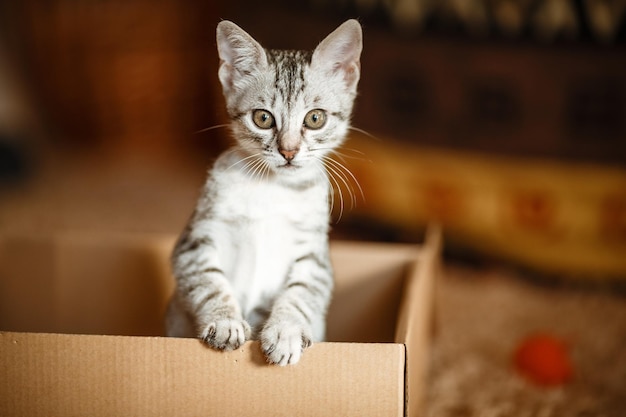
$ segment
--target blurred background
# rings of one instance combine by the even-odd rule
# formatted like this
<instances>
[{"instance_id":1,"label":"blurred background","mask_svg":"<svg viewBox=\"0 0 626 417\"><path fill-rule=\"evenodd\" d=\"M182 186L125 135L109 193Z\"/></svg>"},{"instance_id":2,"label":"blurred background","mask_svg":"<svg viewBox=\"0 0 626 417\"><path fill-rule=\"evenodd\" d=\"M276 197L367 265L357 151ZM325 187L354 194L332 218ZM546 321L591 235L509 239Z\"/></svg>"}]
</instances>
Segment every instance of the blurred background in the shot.
<instances>
[{"instance_id":1,"label":"blurred background","mask_svg":"<svg viewBox=\"0 0 626 417\"><path fill-rule=\"evenodd\" d=\"M209 163L231 143L226 129L202 130L224 122L223 101L216 77L215 25L221 18L235 21L269 48L311 48L346 18L358 17L364 27L363 71L351 134L341 162L351 169L363 190L364 200L353 182L342 191L356 195L334 227L334 237L390 241L419 241L425 224L436 220L444 225L448 250L457 255L501 260L544 273L589 278L624 278L626 267L626 0L360 0L291 2L285 0L213 2L189 1L56 0L0 3L0 223L6 230L114 230L178 233L192 209Z\"/></svg>"},{"instance_id":2,"label":"blurred background","mask_svg":"<svg viewBox=\"0 0 626 417\"><path fill-rule=\"evenodd\" d=\"M193 208L210 162L232 143L225 128L207 129L225 123L222 94L218 84L215 26L222 19L232 19L268 48L311 49L346 18L359 18L365 30L361 80L350 137L337 160L349 168L358 182L339 179L346 206L342 214L335 208L332 238L418 243L428 222L442 223L445 234L445 273L438 283L436 302L437 329L428 388L426 416L622 416L626 400L622 382L626 379L626 278L626 0L267 0L262 2L190 0L27 0L0 2L0 235L48 235L67 232L179 234ZM539 352L539 361L560 378L556 388L532 387L512 371L511 356L527 335L540 331L554 337L561 353Z\"/></svg>"}]
</instances>

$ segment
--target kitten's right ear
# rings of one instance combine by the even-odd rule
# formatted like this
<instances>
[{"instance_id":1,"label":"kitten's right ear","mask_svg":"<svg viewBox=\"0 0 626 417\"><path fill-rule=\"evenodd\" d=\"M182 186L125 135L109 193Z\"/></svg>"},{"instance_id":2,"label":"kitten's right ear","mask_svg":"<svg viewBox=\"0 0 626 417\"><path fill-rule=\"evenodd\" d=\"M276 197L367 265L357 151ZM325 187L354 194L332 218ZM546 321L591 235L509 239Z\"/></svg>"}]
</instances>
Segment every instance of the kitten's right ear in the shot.
<instances>
[{"instance_id":1,"label":"kitten's right ear","mask_svg":"<svg viewBox=\"0 0 626 417\"><path fill-rule=\"evenodd\" d=\"M361 26L357 20L352 19L345 22L323 40L314 51L311 61L312 66L319 68L329 74L342 73L346 86L351 90L355 90L360 77L360 57L362 50L362 31Z\"/></svg>"},{"instance_id":2,"label":"kitten's right ear","mask_svg":"<svg viewBox=\"0 0 626 417\"><path fill-rule=\"evenodd\" d=\"M226 20L220 22L217 27L216 33L217 47L220 60L220 66L218 74L221 83L225 93L229 91L234 87L245 77L258 68L262 68L268 65L266 55L262 46L241 28L232 22Z\"/></svg>"}]
</instances>

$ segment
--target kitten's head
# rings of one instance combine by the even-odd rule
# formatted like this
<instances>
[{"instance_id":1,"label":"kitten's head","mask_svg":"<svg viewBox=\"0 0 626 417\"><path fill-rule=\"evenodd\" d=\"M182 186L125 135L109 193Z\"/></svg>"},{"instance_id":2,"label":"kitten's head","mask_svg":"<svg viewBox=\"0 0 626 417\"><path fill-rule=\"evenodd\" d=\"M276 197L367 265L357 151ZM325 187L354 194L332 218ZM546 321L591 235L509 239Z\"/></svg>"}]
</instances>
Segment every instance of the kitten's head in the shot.
<instances>
[{"instance_id":1,"label":"kitten's head","mask_svg":"<svg viewBox=\"0 0 626 417\"><path fill-rule=\"evenodd\" d=\"M270 172L284 177L301 178L322 172L321 167L324 156L342 143L348 130L353 104L360 75L360 56L362 48L362 36L360 24L355 20L348 20L323 40L313 52L276 50L266 50L247 33L230 21L221 21L217 27L217 46L220 59L219 78L223 88L228 113L232 121L232 129L239 146L250 156L254 155L264 162Z\"/></svg>"}]
</instances>

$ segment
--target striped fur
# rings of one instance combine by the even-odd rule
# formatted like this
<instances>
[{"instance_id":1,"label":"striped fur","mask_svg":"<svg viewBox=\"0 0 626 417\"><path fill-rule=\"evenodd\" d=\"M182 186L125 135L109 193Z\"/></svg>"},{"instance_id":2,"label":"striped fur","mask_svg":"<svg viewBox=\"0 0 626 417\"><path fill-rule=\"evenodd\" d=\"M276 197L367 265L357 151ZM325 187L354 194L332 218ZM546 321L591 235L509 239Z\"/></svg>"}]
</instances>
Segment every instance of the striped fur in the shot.
<instances>
[{"instance_id":1,"label":"striped fur","mask_svg":"<svg viewBox=\"0 0 626 417\"><path fill-rule=\"evenodd\" d=\"M221 60L219 74L236 145L218 158L211 170L194 213L178 241L172 255L172 268L177 284L168 312L167 331L170 336L197 336L214 348L226 350L235 349L250 338L258 339L269 362L283 365L296 363L307 346L324 338L326 313L332 293L333 279L328 247L330 185L324 162L328 155L342 143L348 128L360 72L361 28L357 21L351 20L343 24L318 45L314 52L265 50L248 34L231 22L223 21L217 27L218 52Z\"/></svg>"}]
</instances>

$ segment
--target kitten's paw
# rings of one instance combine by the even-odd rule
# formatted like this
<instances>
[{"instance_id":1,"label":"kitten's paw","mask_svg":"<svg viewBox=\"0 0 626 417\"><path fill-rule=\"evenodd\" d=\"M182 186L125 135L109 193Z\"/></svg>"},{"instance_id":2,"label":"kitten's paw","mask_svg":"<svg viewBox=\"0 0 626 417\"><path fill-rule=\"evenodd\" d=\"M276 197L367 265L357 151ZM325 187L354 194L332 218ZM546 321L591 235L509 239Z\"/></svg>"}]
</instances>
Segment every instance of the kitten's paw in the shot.
<instances>
[{"instance_id":1,"label":"kitten's paw","mask_svg":"<svg viewBox=\"0 0 626 417\"><path fill-rule=\"evenodd\" d=\"M250 336L251 332L250 327L246 321L235 319L219 319L208 324L201 333L200 338L211 347L221 350L231 350L239 348Z\"/></svg>"},{"instance_id":2,"label":"kitten's paw","mask_svg":"<svg viewBox=\"0 0 626 417\"><path fill-rule=\"evenodd\" d=\"M300 325L289 324L266 326L261 333L261 347L266 356L268 362L284 366L288 364L296 364L300 359L305 348L309 347L312 343L312 333L309 329Z\"/></svg>"}]
</instances>

